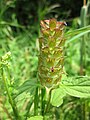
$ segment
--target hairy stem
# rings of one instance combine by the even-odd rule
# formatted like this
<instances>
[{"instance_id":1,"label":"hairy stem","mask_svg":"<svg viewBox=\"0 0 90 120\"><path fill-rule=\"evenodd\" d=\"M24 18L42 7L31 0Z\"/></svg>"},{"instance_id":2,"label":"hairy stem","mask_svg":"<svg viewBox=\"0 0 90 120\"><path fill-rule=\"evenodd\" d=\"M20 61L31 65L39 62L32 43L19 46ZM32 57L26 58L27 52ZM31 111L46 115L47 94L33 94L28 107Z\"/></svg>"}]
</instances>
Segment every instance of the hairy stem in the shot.
<instances>
[{"instance_id":1,"label":"hairy stem","mask_svg":"<svg viewBox=\"0 0 90 120\"><path fill-rule=\"evenodd\" d=\"M16 119L16 120L20 120L20 118L16 107L15 102L14 102L12 97L8 88L9 88L8 85L7 81L6 80L4 72L4 68L2 68L2 77L6 90L9 100L10 103L13 110L14 115Z\"/></svg>"}]
</instances>

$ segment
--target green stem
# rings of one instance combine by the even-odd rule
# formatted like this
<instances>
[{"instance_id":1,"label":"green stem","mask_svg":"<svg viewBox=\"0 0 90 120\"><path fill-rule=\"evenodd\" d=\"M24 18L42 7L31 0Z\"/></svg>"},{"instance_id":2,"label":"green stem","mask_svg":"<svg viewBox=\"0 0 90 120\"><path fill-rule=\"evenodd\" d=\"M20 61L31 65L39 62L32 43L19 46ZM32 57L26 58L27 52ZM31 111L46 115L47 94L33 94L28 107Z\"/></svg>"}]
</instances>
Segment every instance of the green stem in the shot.
<instances>
[{"instance_id":1,"label":"green stem","mask_svg":"<svg viewBox=\"0 0 90 120\"><path fill-rule=\"evenodd\" d=\"M48 111L50 107L51 94L52 90L51 88L49 91L48 101L46 107L44 114L46 114Z\"/></svg>"},{"instance_id":2,"label":"green stem","mask_svg":"<svg viewBox=\"0 0 90 120\"><path fill-rule=\"evenodd\" d=\"M89 120L89 116L88 112L89 114L88 109L88 105L86 100L84 104L85 104L85 110L84 108L85 112L85 120Z\"/></svg>"},{"instance_id":3,"label":"green stem","mask_svg":"<svg viewBox=\"0 0 90 120\"><path fill-rule=\"evenodd\" d=\"M27 111L25 117L26 115L25 120L27 120L28 114L30 117L29 112L31 107L33 103L34 102L30 100L28 104L26 109Z\"/></svg>"},{"instance_id":4,"label":"green stem","mask_svg":"<svg viewBox=\"0 0 90 120\"><path fill-rule=\"evenodd\" d=\"M10 103L13 110L14 115L16 119L16 120L20 120L20 117L19 117L17 109L15 104L10 93L9 89L8 88L8 84L5 77L4 73L4 69L2 67L2 76L3 80L7 93L9 100Z\"/></svg>"},{"instance_id":5,"label":"green stem","mask_svg":"<svg viewBox=\"0 0 90 120\"><path fill-rule=\"evenodd\" d=\"M36 89L34 100L34 115L38 115L38 86Z\"/></svg>"},{"instance_id":6,"label":"green stem","mask_svg":"<svg viewBox=\"0 0 90 120\"><path fill-rule=\"evenodd\" d=\"M85 71L83 70L85 70L86 62L86 43L87 35L84 35L81 40L80 53L80 75L85 75ZM87 24L87 6L84 5L81 9L81 27L85 27ZM85 1L84 0L84 2L85 2Z\"/></svg>"},{"instance_id":7,"label":"green stem","mask_svg":"<svg viewBox=\"0 0 90 120\"><path fill-rule=\"evenodd\" d=\"M44 101L45 89L43 87L41 90L41 115L44 116L45 103Z\"/></svg>"}]
</instances>

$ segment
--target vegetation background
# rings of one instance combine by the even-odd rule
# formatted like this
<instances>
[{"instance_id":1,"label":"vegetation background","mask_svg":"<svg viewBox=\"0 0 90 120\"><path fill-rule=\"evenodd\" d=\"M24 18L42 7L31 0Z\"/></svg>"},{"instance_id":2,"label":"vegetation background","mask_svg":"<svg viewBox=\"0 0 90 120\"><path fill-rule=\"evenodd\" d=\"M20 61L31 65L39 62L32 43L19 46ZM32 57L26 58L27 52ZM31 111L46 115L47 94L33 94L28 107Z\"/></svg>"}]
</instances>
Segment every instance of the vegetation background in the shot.
<instances>
[{"instance_id":1,"label":"vegetation background","mask_svg":"<svg viewBox=\"0 0 90 120\"><path fill-rule=\"evenodd\" d=\"M10 81L6 81L8 82L8 86L11 93L16 102L20 115L23 116L22 119L26 120L26 119L34 114L35 115L31 108L33 99L33 94L35 94L35 89L34 81L36 81L37 74L38 60L38 40L40 33L40 20L55 18L59 21L66 21L67 25L66 32L68 31L72 31L78 28L84 27L88 25L90 25L90 1L88 0L86 2L82 0L77 0L79 1L73 0L0 0L0 59L6 52L10 51L11 53L11 60L10 65L11 63L10 73L6 71L6 76L10 77ZM85 34L83 38L80 37L76 39L72 42L67 42L69 43L65 45L65 70L67 74L67 76L71 77L82 76L90 76L90 33L86 34ZM54 113L53 120L90 120L90 99L71 97L67 95L63 100L63 104L59 107L55 108L51 108ZM12 120L14 119L12 110L7 97L7 93L2 80L1 75L0 78L0 120ZM84 13L82 13L82 7L83 5L87 6L87 13L86 18L83 23L83 17Z\"/></svg>"}]
</instances>

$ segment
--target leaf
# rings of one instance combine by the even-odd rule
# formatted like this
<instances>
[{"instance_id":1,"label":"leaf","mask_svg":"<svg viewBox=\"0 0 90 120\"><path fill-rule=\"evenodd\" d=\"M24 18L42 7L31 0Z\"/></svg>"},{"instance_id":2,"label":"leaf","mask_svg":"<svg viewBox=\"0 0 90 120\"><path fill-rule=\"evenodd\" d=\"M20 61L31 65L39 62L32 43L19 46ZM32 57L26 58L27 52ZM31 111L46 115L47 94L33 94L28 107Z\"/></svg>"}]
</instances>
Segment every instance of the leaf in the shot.
<instances>
[{"instance_id":1,"label":"leaf","mask_svg":"<svg viewBox=\"0 0 90 120\"><path fill-rule=\"evenodd\" d=\"M48 13L54 11L52 10L61 6L59 4L55 4L53 5L48 7Z\"/></svg>"},{"instance_id":2,"label":"leaf","mask_svg":"<svg viewBox=\"0 0 90 120\"><path fill-rule=\"evenodd\" d=\"M57 106L57 107L61 105L63 102L63 98L66 94L63 89L62 87L55 89L52 91L51 98L51 103L53 106Z\"/></svg>"},{"instance_id":3,"label":"leaf","mask_svg":"<svg viewBox=\"0 0 90 120\"><path fill-rule=\"evenodd\" d=\"M78 85L79 86L84 85L82 86L86 86L90 85L90 77L84 76L78 76L74 77L66 77L65 79L65 76L63 80L62 78L62 82L61 80L62 84L66 85L70 85L77 86Z\"/></svg>"},{"instance_id":4,"label":"leaf","mask_svg":"<svg viewBox=\"0 0 90 120\"><path fill-rule=\"evenodd\" d=\"M0 25L9 25L15 27L23 28L25 27L16 23L11 23L4 21L2 21L1 20Z\"/></svg>"},{"instance_id":5,"label":"leaf","mask_svg":"<svg viewBox=\"0 0 90 120\"><path fill-rule=\"evenodd\" d=\"M65 86L63 87L66 93L72 96L84 98L90 97L90 86Z\"/></svg>"},{"instance_id":6,"label":"leaf","mask_svg":"<svg viewBox=\"0 0 90 120\"><path fill-rule=\"evenodd\" d=\"M33 117L26 119L28 120L43 120L43 116L35 116Z\"/></svg>"},{"instance_id":7,"label":"leaf","mask_svg":"<svg viewBox=\"0 0 90 120\"><path fill-rule=\"evenodd\" d=\"M41 85L35 81L37 80L35 79L31 79L33 80L28 80L24 82L21 86L17 88L18 92L16 96L14 97L16 97L24 92L28 92L33 91L33 93L36 88L37 87L41 87Z\"/></svg>"},{"instance_id":8,"label":"leaf","mask_svg":"<svg viewBox=\"0 0 90 120\"><path fill-rule=\"evenodd\" d=\"M76 30L70 31L65 34L65 38L69 40L66 41L66 45L67 44L77 39L85 34L89 33L90 31L90 25Z\"/></svg>"},{"instance_id":9,"label":"leaf","mask_svg":"<svg viewBox=\"0 0 90 120\"><path fill-rule=\"evenodd\" d=\"M78 77L74 78L66 78L69 80L61 82L63 83L62 86L65 92L70 95L73 96L77 97L86 98L90 97L90 78L88 77Z\"/></svg>"}]
</instances>

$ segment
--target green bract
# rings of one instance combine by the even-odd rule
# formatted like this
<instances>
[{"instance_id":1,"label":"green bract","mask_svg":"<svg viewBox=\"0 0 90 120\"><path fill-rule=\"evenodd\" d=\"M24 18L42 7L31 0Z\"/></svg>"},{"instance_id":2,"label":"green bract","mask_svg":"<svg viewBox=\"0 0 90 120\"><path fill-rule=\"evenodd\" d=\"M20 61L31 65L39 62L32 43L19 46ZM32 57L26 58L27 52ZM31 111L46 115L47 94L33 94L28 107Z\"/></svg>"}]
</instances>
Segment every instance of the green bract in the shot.
<instances>
[{"instance_id":1,"label":"green bract","mask_svg":"<svg viewBox=\"0 0 90 120\"><path fill-rule=\"evenodd\" d=\"M63 63L64 61L63 48L65 41L64 36L64 32L65 22L57 22L56 19L49 19L51 20L47 20L41 21L41 29L42 37L39 38L40 53L39 58L38 72L39 78L41 82L41 84L47 87L52 87L57 84L58 84L61 79L63 72Z\"/></svg>"}]
</instances>

